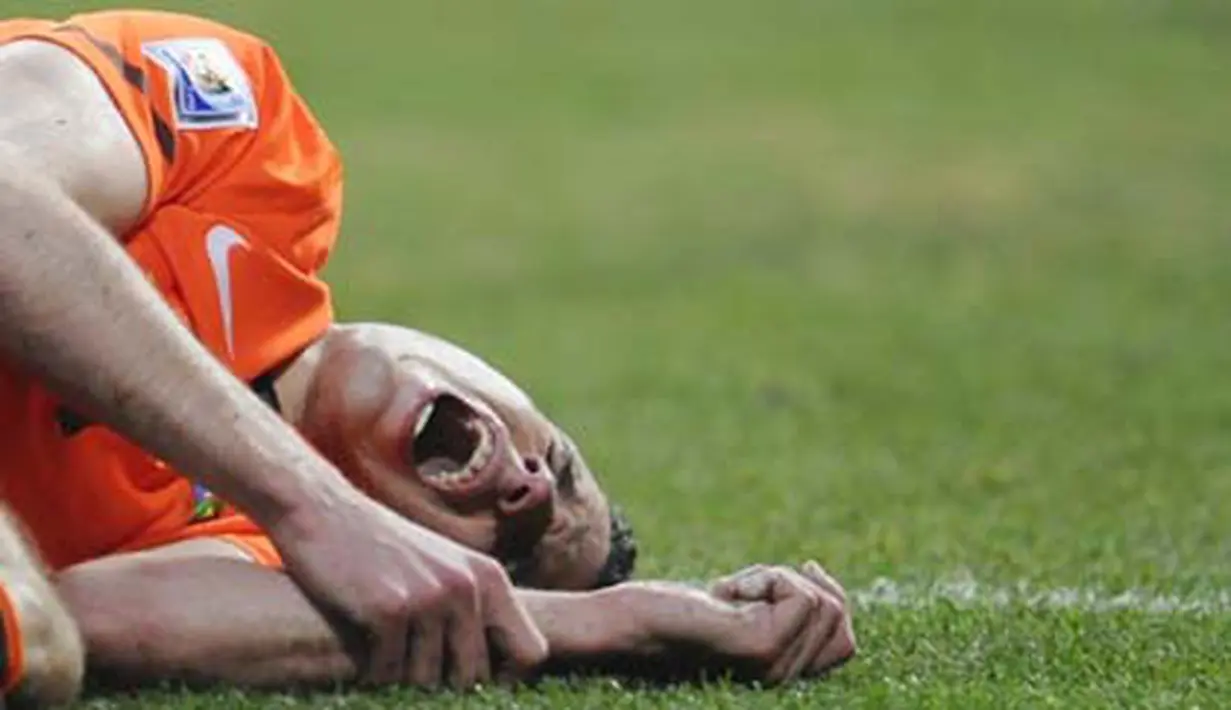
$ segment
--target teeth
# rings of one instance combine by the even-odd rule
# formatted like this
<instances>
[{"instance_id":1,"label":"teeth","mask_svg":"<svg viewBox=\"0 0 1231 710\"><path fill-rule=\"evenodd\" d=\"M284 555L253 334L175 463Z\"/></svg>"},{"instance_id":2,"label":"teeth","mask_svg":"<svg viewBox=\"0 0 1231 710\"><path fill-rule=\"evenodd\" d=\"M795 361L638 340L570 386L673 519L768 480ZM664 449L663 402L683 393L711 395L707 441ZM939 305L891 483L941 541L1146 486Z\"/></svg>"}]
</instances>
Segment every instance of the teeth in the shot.
<instances>
[{"instance_id":1,"label":"teeth","mask_svg":"<svg viewBox=\"0 0 1231 710\"><path fill-rule=\"evenodd\" d=\"M494 439L489 428L481 423L478 428L479 440L469 461L459 470L436 472L432 477L440 485L446 487L458 487L468 484L479 474L485 470L491 461L495 450Z\"/></svg>"},{"instance_id":2,"label":"teeth","mask_svg":"<svg viewBox=\"0 0 1231 710\"><path fill-rule=\"evenodd\" d=\"M435 402L430 402L425 406L424 406L417 420L414 432L414 436L419 436L426 427L435 409Z\"/></svg>"},{"instance_id":3,"label":"teeth","mask_svg":"<svg viewBox=\"0 0 1231 710\"><path fill-rule=\"evenodd\" d=\"M493 439L487 426L480 425L479 430L479 441L470 459L465 468L467 475L472 476L478 474L486 468L491 458L494 451L494 446Z\"/></svg>"},{"instance_id":4,"label":"teeth","mask_svg":"<svg viewBox=\"0 0 1231 710\"><path fill-rule=\"evenodd\" d=\"M488 468L494 458L496 447L496 437L489 425L484 421L477 419L466 424L478 438L469 460L459 465L446 458L434 459L426 462L421 472L435 484L445 488L461 487L470 483ZM435 408L435 404L428 404L418 416L415 428L415 437L419 436L426 428Z\"/></svg>"},{"instance_id":5,"label":"teeth","mask_svg":"<svg viewBox=\"0 0 1231 710\"><path fill-rule=\"evenodd\" d=\"M437 480L441 483L447 486L454 486L462 484L469 480L472 477L465 472L447 472L438 475Z\"/></svg>"}]
</instances>

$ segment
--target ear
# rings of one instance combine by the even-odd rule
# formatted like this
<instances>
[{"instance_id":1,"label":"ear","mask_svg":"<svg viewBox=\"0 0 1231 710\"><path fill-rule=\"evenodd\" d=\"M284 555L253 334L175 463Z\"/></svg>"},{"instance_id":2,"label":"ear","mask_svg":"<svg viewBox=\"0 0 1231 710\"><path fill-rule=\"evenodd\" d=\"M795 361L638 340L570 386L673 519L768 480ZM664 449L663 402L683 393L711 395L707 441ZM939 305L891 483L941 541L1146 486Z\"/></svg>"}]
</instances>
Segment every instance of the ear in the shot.
<instances>
[{"instance_id":1,"label":"ear","mask_svg":"<svg viewBox=\"0 0 1231 710\"><path fill-rule=\"evenodd\" d=\"M333 333L323 343L306 392L298 428L306 440L343 472L350 481L362 489L367 487L366 475L357 457L357 447L378 418L395 390L393 386L394 371L384 354L344 333Z\"/></svg>"},{"instance_id":2,"label":"ear","mask_svg":"<svg viewBox=\"0 0 1231 710\"><path fill-rule=\"evenodd\" d=\"M369 429L384 410L395 391L393 385L395 377L393 365L384 351L343 335L329 340L323 349L306 397L303 428L307 432L322 429L351 431Z\"/></svg>"}]
</instances>

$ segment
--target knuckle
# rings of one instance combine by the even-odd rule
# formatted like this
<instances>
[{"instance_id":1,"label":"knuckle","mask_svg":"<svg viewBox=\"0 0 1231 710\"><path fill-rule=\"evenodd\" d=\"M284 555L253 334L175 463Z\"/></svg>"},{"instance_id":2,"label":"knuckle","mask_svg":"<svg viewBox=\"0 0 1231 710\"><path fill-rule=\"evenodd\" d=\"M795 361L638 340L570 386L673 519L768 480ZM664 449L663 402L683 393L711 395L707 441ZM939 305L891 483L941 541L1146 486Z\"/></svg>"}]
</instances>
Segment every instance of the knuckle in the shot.
<instances>
[{"instance_id":1,"label":"knuckle","mask_svg":"<svg viewBox=\"0 0 1231 710\"><path fill-rule=\"evenodd\" d=\"M441 594L448 602L458 605L465 605L473 600L477 593L477 586L476 579L472 576L459 571L442 574L440 581Z\"/></svg>"},{"instance_id":2,"label":"knuckle","mask_svg":"<svg viewBox=\"0 0 1231 710\"><path fill-rule=\"evenodd\" d=\"M770 576L782 580L791 578L790 570L782 565L771 565L773 566L760 565L758 568L758 574Z\"/></svg>"},{"instance_id":3,"label":"knuckle","mask_svg":"<svg viewBox=\"0 0 1231 710\"><path fill-rule=\"evenodd\" d=\"M845 601L836 595L826 592L819 592L818 594L825 609L835 614L841 618L846 618L848 614Z\"/></svg>"},{"instance_id":4,"label":"knuckle","mask_svg":"<svg viewBox=\"0 0 1231 710\"><path fill-rule=\"evenodd\" d=\"M478 585L486 588L501 587L506 587L511 585L508 575L502 566L490 558L483 557L476 559L471 568Z\"/></svg>"},{"instance_id":5,"label":"knuckle","mask_svg":"<svg viewBox=\"0 0 1231 710\"><path fill-rule=\"evenodd\" d=\"M406 589L390 588L383 593L371 606L370 617L381 625L399 623L413 613L417 601Z\"/></svg>"},{"instance_id":6,"label":"knuckle","mask_svg":"<svg viewBox=\"0 0 1231 710\"><path fill-rule=\"evenodd\" d=\"M814 589L803 587L802 593L810 610L814 612L819 612L828 609L831 605L831 600L824 594Z\"/></svg>"}]
</instances>

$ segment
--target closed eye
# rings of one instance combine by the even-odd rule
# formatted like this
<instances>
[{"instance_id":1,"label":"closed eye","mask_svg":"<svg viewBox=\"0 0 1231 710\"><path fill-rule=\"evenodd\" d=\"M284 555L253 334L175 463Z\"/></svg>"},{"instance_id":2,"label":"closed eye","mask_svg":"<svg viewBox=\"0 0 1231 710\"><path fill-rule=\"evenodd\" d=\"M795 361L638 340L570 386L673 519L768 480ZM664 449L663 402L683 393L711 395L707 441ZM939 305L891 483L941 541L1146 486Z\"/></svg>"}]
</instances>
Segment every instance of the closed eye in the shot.
<instances>
[{"instance_id":1,"label":"closed eye","mask_svg":"<svg viewBox=\"0 0 1231 710\"><path fill-rule=\"evenodd\" d=\"M545 458L556 479L558 490L562 493L571 493L576 484L576 459L568 445L563 445L554 440L550 444Z\"/></svg>"}]
</instances>

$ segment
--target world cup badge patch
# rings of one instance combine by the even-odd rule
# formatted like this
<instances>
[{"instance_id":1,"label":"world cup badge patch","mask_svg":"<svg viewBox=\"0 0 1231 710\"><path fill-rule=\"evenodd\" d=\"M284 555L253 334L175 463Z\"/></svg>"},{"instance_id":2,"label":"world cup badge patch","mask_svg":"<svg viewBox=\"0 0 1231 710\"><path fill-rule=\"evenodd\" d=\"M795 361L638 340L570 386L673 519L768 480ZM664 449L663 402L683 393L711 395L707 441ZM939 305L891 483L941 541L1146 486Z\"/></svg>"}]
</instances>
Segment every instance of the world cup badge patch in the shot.
<instances>
[{"instance_id":1,"label":"world cup badge patch","mask_svg":"<svg viewBox=\"0 0 1231 710\"><path fill-rule=\"evenodd\" d=\"M164 69L167 74L176 125L182 129L211 129L230 128L253 129L258 125L258 110L248 77L230 49L221 40L206 38L194 39L176 39L143 44L143 52Z\"/></svg>"}]
</instances>

